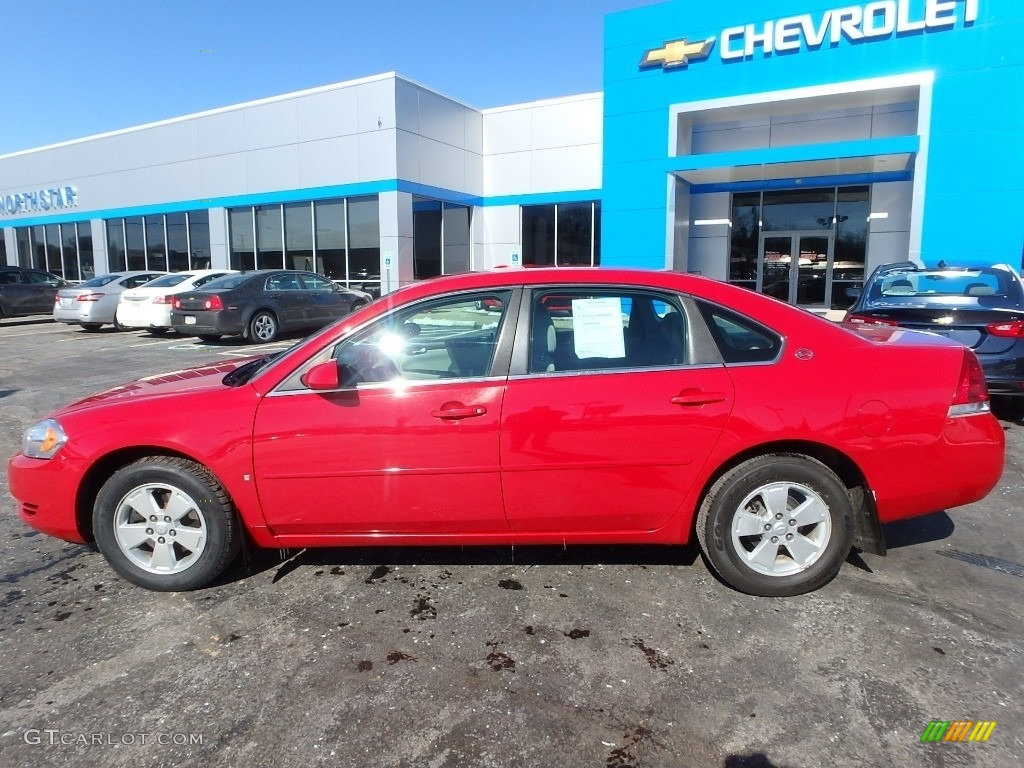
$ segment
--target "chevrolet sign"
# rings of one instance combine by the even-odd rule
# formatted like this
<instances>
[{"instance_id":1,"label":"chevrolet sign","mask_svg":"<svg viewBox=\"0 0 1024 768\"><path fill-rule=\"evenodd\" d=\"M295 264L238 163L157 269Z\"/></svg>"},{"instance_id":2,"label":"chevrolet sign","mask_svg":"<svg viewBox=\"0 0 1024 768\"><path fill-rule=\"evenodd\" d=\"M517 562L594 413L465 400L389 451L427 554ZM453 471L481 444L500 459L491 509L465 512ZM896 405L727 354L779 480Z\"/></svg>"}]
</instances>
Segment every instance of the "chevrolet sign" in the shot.
<instances>
[{"instance_id":1,"label":"chevrolet sign","mask_svg":"<svg viewBox=\"0 0 1024 768\"><path fill-rule=\"evenodd\" d=\"M763 54L798 51L803 47L814 51L824 45L837 46L843 39L852 42L881 40L896 34L945 29L956 26L958 18L958 6L963 5L963 25L973 23L977 18L979 0L878 0L859 6L848 6L826 11L817 17L807 14L725 28L721 34L720 56L724 62L752 58L759 48ZM662 48L646 50L640 66L647 67L659 64L665 68L685 67L690 59L707 57L716 39L712 37L697 43L687 43L686 39L666 42Z\"/></svg>"}]
</instances>

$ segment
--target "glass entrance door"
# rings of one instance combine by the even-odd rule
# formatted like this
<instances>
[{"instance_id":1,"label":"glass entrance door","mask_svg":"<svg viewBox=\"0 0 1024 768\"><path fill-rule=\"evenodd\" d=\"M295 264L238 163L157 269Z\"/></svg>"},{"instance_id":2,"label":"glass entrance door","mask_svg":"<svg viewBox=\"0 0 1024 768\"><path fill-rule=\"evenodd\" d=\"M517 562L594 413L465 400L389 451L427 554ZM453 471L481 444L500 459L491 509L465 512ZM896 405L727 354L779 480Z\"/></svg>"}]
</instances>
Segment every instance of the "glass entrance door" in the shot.
<instances>
[{"instance_id":1,"label":"glass entrance door","mask_svg":"<svg viewBox=\"0 0 1024 768\"><path fill-rule=\"evenodd\" d=\"M834 236L833 232L809 231L764 233L760 234L757 287L758 291L792 304L811 307L825 307L831 294L832 269L834 250Z\"/></svg>"}]
</instances>

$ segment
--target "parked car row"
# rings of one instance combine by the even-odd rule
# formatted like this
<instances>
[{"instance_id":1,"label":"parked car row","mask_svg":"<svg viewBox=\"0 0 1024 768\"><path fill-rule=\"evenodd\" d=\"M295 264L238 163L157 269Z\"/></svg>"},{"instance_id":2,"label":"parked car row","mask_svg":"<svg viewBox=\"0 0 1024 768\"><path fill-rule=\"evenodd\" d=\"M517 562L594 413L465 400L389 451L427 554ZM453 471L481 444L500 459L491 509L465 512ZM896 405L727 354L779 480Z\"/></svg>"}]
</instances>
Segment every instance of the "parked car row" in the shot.
<instances>
[{"instance_id":1,"label":"parked car row","mask_svg":"<svg viewBox=\"0 0 1024 768\"><path fill-rule=\"evenodd\" d=\"M236 334L258 343L269 343L285 332L319 328L373 301L371 294L341 286L316 273L291 270L260 270L245 272L209 269L175 273L156 271L129 271L104 274L74 285L48 272L17 267L0 267L0 318L50 313L55 321L79 326L93 332L108 324L120 330L139 329L158 335L172 331L209 341Z\"/></svg>"}]
</instances>

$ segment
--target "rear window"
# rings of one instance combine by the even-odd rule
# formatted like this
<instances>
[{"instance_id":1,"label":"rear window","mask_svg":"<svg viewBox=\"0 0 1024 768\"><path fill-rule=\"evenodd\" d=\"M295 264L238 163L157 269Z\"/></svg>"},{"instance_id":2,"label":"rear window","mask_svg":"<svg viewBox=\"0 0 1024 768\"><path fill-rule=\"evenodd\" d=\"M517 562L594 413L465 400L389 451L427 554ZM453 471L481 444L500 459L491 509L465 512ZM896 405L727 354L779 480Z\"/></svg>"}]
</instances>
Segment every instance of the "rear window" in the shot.
<instances>
[{"instance_id":1,"label":"rear window","mask_svg":"<svg viewBox=\"0 0 1024 768\"><path fill-rule=\"evenodd\" d=\"M231 275L212 280L201 287L205 291L228 290L236 288L249 281L254 276L250 275Z\"/></svg>"},{"instance_id":2,"label":"rear window","mask_svg":"<svg viewBox=\"0 0 1024 768\"><path fill-rule=\"evenodd\" d=\"M157 278L147 283L145 287L157 287L159 288L176 286L188 278L192 277L192 274L182 273L178 273Z\"/></svg>"},{"instance_id":3,"label":"rear window","mask_svg":"<svg viewBox=\"0 0 1024 768\"><path fill-rule=\"evenodd\" d=\"M932 270L906 270L887 272L876 275L865 288L865 307L872 307L928 304L933 303L968 305L979 304L986 306L1019 308L1024 299L1017 278L1007 271L996 269L963 270L936 269Z\"/></svg>"},{"instance_id":4,"label":"rear window","mask_svg":"<svg viewBox=\"0 0 1024 768\"><path fill-rule=\"evenodd\" d=\"M95 277L79 284L78 287L88 288L101 287L121 278L123 276L119 274L108 274Z\"/></svg>"}]
</instances>

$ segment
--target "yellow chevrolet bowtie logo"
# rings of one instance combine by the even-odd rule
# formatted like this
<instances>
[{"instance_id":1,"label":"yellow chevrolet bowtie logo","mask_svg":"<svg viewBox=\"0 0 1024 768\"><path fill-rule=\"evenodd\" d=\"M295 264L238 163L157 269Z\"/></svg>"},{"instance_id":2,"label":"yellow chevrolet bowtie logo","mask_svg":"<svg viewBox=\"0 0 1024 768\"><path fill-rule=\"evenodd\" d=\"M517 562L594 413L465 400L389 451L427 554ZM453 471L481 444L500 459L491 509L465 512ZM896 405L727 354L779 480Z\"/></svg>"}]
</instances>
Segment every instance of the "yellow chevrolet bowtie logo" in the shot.
<instances>
[{"instance_id":1,"label":"yellow chevrolet bowtie logo","mask_svg":"<svg viewBox=\"0 0 1024 768\"><path fill-rule=\"evenodd\" d=\"M701 59L707 57L715 41L714 37L699 42L689 43L684 39L673 41L667 41L663 47L646 51L640 63L641 67L661 66L666 69L686 66L691 59Z\"/></svg>"}]
</instances>

